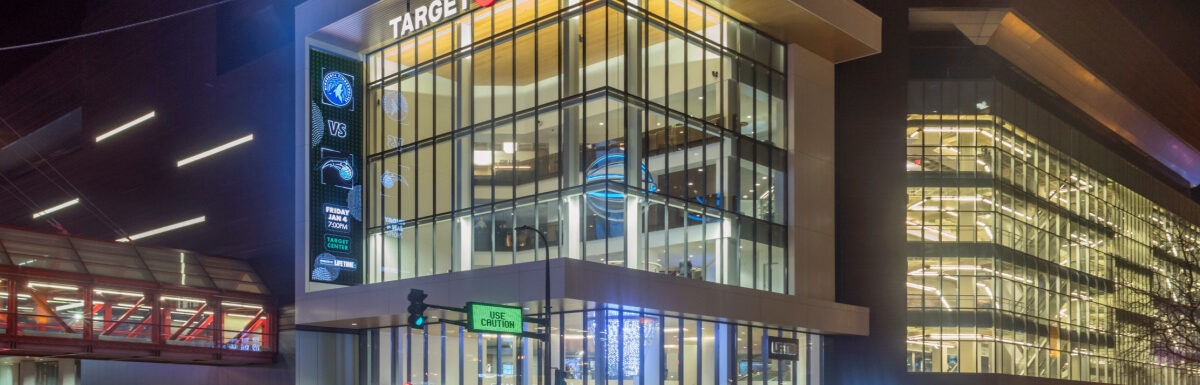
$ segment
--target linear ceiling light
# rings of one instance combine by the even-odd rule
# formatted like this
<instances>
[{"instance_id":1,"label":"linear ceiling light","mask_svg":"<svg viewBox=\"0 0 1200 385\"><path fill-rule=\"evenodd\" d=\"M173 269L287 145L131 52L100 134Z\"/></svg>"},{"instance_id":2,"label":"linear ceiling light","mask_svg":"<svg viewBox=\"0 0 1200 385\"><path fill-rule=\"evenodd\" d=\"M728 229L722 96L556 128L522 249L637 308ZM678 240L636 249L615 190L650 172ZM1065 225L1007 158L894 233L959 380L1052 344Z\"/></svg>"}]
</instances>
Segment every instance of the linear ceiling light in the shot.
<instances>
[{"instance_id":1,"label":"linear ceiling light","mask_svg":"<svg viewBox=\"0 0 1200 385\"><path fill-rule=\"evenodd\" d=\"M32 217L34 219L44 216L63 209L77 204L78 204L80 199L76 198L69 201L60 204L55 206L33 214Z\"/></svg>"},{"instance_id":2,"label":"linear ceiling light","mask_svg":"<svg viewBox=\"0 0 1200 385\"><path fill-rule=\"evenodd\" d=\"M181 297L167 296L162 296L161 299L164 300L170 300L182 302L201 303L203 304L208 302L205 300L201 299Z\"/></svg>"},{"instance_id":3,"label":"linear ceiling light","mask_svg":"<svg viewBox=\"0 0 1200 385\"><path fill-rule=\"evenodd\" d=\"M152 111L148 113L116 128L100 135L95 138L95 142L99 142L134 126L154 117L156 112Z\"/></svg>"},{"instance_id":4,"label":"linear ceiling light","mask_svg":"<svg viewBox=\"0 0 1200 385\"><path fill-rule=\"evenodd\" d=\"M128 242L156 235L161 233L178 229L200 223L205 222L206 216L202 216L181 222L162 227L137 234L131 235L125 238L116 239L117 242Z\"/></svg>"},{"instance_id":5,"label":"linear ceiling light","mask_svg":"<svg viewBox=\"0 0 1200 385\"><path fill-rule=\"evenodd\" d=\"M246 136L225 144L179 161L177 163L177 167L181 167L226 150L253 140L253 134L251 134Z\"/></svg>"},{"instance_id":6,"label":"linear ceiling light","mask_svg":"<svg viewBox=\"0 0 1200 385\"><path fill-rule=\"evenodd\" d=\"M26 285L31 288L38 287L53 288L57 289L70 290L78 290L78 288L74 286L60 285L45 283L30 282Z\"/></svg>"}]
</instances>

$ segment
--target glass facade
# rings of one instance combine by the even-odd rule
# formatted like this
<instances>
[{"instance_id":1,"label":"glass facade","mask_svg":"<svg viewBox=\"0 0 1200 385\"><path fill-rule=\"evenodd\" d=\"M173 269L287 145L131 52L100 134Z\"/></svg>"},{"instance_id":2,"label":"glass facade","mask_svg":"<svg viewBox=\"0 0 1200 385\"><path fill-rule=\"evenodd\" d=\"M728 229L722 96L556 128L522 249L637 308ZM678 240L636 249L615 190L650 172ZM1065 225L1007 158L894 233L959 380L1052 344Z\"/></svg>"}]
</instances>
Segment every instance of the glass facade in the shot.
<instances>
[{"instance_id":1,"label":"glass facade","mask_svg":"<svg viewBox=\"0 0 1200 385\"><path fill-rule=\"evenodd\" d=\"M514 230L526 224L547 233L551 255L781 293L791 293L786 231L786 101L784 46L696 0L650 1L505 0L465 13L367 54L366 241L365 283L373 283L533 261L544 255L535 233Z\"/></svg>"},{"instance_id":2,"label":"glass facade","mask_svg":"<svg viewBox=\"0 0 1200 385\"><path fill-rule=\"evenodd\" d=\"M790 331L667 316L607 308L554 314L551 320L552 368L564 370L567 385L598 384L648 384L665 385L690 384L799 385L818 383L820 336ZM450 324L431 324L424 330L397 327L368 330L362 337L366 349L363 363L366 383L395 384L522 385L548 383L541 381L543 361L539 358L545 345L537 340L503 335L478 334ZM771 359L764 356L763 342L767 336L799 339L798 361Z\"/></svg>"},{"instance_id":3,"label":"glass facade","mask_svg":"<svg viewBox=\"0 0 1200 385\"><path fill-rule=\"evenodd\" d=\"M1119 384L1179 384L1200 382L1200 376L1150 355L1143 341L1130 337L1128 320L1138 316L1123 305L1140 301L1159 271L1171 267L1171 227L1189 225L1146 198L1076 160L1072 154L1049 145L1028 132L1056 133L1076 129L997 81L912 81L909 86L909 115L907 121L907 305L908 309L907 366L911 372L996 373Z\"/></svg>"}]
</instances>

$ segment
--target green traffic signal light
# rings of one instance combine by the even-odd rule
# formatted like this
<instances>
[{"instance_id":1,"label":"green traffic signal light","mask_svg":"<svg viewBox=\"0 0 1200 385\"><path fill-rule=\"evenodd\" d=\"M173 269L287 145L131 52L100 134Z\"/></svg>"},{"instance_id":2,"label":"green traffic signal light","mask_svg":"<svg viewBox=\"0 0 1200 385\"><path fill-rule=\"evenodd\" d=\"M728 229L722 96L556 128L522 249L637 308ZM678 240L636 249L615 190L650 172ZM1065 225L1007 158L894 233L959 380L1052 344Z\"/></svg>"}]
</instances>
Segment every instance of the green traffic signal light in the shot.
<instances>
[{"instance_id":1,"label":"green traffic signal light","mask_svg":"<svg viewBox=\"0 0 1200 385\"><path fill-rule=\"evenodd\" d=\"M409 326L416 329L424 329L426 321L426 317L423 313L429 307L423 301L429 296L421 290L417 289L412 289L407 297L410 302L407 310L409 311L408 322Z\"/></svg>"}]
</instances>

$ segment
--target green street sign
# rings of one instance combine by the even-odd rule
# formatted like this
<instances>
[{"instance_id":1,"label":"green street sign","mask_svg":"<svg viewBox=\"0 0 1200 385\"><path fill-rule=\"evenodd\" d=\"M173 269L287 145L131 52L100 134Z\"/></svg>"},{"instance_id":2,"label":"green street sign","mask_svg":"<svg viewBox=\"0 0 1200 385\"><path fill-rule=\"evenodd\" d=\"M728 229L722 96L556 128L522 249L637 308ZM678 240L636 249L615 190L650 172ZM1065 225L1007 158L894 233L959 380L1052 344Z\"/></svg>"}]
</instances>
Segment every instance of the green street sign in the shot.
<instances>
[{"instance_id":1,"label":"green street sign","mask_svg":"<svg viewBox=\"0 0 1200 385\"><path fill-rule=\"evenodd\" d=\"M523 334L523 317L522 308L518 307L472 302L468 302L466 308L469 315L468 329L473 332L503 334Z\"/></svg>"}]
</instances>

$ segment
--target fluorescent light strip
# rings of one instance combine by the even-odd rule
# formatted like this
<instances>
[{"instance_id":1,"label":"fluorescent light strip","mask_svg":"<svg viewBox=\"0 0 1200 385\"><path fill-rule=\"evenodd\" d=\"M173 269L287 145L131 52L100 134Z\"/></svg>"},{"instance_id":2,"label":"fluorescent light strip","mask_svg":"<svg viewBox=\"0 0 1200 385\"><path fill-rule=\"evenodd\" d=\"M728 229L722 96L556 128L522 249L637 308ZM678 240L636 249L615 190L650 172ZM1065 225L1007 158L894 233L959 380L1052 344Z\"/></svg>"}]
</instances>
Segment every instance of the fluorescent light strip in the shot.
<instances>
[{"instance_id":1,"label":"fluorescent light strip","mask_svg":"<svg viewBox=\"0 0 1200 385\"><path fill-rule=\"evenodd\" d=\"M200 160L226 150L253 140L253 134L251 134L233 141L184 159L177 162L177 167L181 167Z\"/></svg>"},{"instance_id":2,"label":"fluorescent light strip","mask_svg":"<svg viewBox=\"0 0 1200 385\"><path fill-rule=\"evenodd\" d=\"M97 289L93 289L94 293L99 294L107 294L127 296L134 297L142 297L143 295L142 293L122 291L115 290Z\"/></svg>"},{"instance_id":3,"label":"fluorescent light strip","mask_svg":"<svg viewBox=\"0 0 1200 385\"><path fill-rule=\"evenodd\" d=\"M74 205L79 203L79 199L77 198L71 200L42 211L33 214L32 217L34 219L44 216L63 209Z\"/></svg>"},{"instance_id":4,"label":"fluorescent light strip","mask_svg":"<svg viewBox=\"0 0 1200 385\"><path fill-rule=\"evenodd\" d=\"M184 297L162 296L160 300L170 300L182 302L200 303L203 304L207 303L207 301L202 299L188 298Z\"/></svg>"},{"instance_id":5,"label":"fluorescent light strip","mask_svg":"<svg viewBox=\"0 0 1200 385\"><path fill-rule=\"evenodd\" d=\"M152 111L148 113L114 129L100 135L95 138L95 142L99 143L99 142L145 121L155 117L155 113L156 112Z\"/></svg>"},{"instance_id":6,"label":"fluorescent light strip","mask_svg":"<svg viewBox=\"0 0 1200 385\"><path fill-rule=\"evenodd\" d=\"M221 302L222 306L229 307L235 307L252 309L261 310L261 306L255 305L238 303L230 302Z\"/></svg>"},{"instance_id":7,"label":"fluorescent light strip","mask_svg":"<svg viewBox=\"0 0 1200 385\"><path fill-rule=\"evenodd\" d=\"M60 289L67 290L78 290L78 288L74 286L58 285L54 284L40 283L34 282L30 282L26 285L31 288L36 287L40 287Z\"/></svg>"},{"instance_id":8,"label":"fluorescent light strip","mask_svg":"<svg viewBox=\"0 0 1200 385\"><path fill-rule=\"evenodd\" d=\"M200 217L194 218L181 222L166 226L129 236L125 238L116 239L117 242L128 242L152 236L165 232L174 230L203 222L207 219L204 215Z\"/></svg>"}]
</instances>

